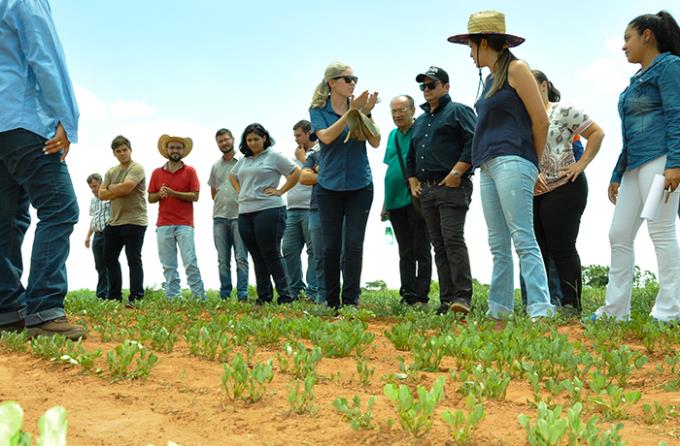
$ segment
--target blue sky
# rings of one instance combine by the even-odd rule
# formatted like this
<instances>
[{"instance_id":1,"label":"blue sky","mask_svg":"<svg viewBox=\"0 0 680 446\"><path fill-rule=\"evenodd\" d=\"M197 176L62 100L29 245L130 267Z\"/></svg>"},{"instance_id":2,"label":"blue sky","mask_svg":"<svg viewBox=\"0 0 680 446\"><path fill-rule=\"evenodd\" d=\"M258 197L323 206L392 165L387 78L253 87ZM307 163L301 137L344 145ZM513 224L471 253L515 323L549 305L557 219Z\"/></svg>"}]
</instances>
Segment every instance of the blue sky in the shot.
<instances>
[{"instance_id":1,"label":"blue sky","mask_svg":"<svg viewBox=\"0 0 680 446\"><path fill-rule=\"evenodd\" d=\"M449 35L465 32L469 14L479 10L496 9L506 13L508 32L525 37L528 41L514 51L516 55L547 74L563 94L564 100L591 114L607 133L600 156L586 170L591 191L578 245L584 264L609 262L607 233L613 209L606 199L606 188L612 167L620 149L620 128L615 101L637 67L627 63L620 49L625 25L635 16L665 8L678 17L680 10L666 2L612 1L576 2L500 1L496 2L406 1L316 1L264 2L124 0L110 1L53 0L52 9L81 109L80 143L74 146L67 160L80 198L81 221L74 232L69 263L71 288L94 287L94 267L89 275L72 273L92 261L82 244L89 222L87 211L90 195L83 179L94 170L102 173L116 162L108 148L112 137L121 132L132 139L134 158L144 165L148 174L163 163L155 148L161 133L174 133L194 138L196 148L186 162L195 166L205 186L211 165L219 156L212 137L218 127L229 127L238 138L245 125L258 121L270 130L278 143L275 149L293 155L292 124L305 117L313 91L329 61L341 60L350 64L360 79L358 89L378 90L383 100L373 113L385 135L393 126L389 112L389 99L404 92L423 102L414 77L432 64L446 69L452 78L451 97L471 106L477 87L477 73L466 47L445 42ZM397 247L384 244L378 215L382 201L383 147L368 151L377 190L368 227L363 281L385 279L391 286L398 287ZM207 186L195 208L199 262L207 287L218 288L216 257L212 243L211 202ZM486 241L486 230L476 189L466 231L474 276L483 282L489 282L491 259ZM157 208L150 204L150 223L144 250L147 286L162 282L153 232ZM653 251L643 228L639 243L638 263L645 269L655 270Z\"/></svg>"}]
</instances>

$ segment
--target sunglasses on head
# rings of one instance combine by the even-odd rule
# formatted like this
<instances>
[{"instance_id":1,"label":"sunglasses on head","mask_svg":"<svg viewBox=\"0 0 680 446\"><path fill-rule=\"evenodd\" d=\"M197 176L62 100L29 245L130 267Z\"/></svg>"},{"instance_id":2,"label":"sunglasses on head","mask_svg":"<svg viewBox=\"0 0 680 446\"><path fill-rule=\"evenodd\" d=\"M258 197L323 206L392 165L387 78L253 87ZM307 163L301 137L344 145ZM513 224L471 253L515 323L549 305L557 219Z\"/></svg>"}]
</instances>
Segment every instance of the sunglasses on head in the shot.
<instances>
[{"instance_id":1,"label":"sunglasses on head","mask_svg":"<svg viewBox=\"0 0 680 446\"><path fill-rule=\"evenodd\" d=\"M433 90L436 88L436 81L432 81L434 82L422 83L419 86L419 87L421 91L425 91L426 89Z\"/></svg>"},{"instance_id":2,"label":"sunglasses on head","mask_svg":"<svg viewBox=\"0 0 680 446\"><path fill-rule=\"evenodd\" d=\"M358 77L350 75L346 76L339 76L331 78L334 80L343 79L348 84L353 82L356 84L358 81Z\"/></svg>"}]
</instances>

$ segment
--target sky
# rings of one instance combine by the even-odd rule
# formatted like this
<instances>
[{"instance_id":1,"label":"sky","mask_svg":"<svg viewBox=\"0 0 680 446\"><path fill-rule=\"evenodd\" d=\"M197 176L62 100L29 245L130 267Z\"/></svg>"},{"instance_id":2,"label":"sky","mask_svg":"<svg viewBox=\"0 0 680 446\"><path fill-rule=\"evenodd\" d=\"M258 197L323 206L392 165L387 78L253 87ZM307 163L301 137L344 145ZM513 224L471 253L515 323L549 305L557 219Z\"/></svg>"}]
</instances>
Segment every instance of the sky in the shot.
<instances>
[{"instance_id":1,"label":"sky","mask_svg":"<svg viewBox=\"0 0 680 446\"><path fill-rule=\"evenodd\" d=\"M277 142L274 150L294 156L293 123L306 118L312 94L328 63L339 60L350 64L359 78L356 91L378 91L382 100L372 114L385 136L393 128L388 101L399 94L410 94L420 103L424 102L414 77L434 64L450 73L452 100L473 105L479 76L466 46L448 44L447 36L466 32L469 14L492 8L506 13L507 32L527 38L525 43L512 51L532 67L543 71L562 93L563 100L587 112L607 133L599 155L586 170L590 192L577 245L584 265L609 263L608 231L614 207L607 200L607 185L621 146L617 99L638 67L627 62L621 49L625 27L637 15L666 9L680 19L680 9L664 1L594 1L584 4L569 2L519 1L473 2L387 0L327 2L312 1L264 2L149 0L88 1L54 0L50 3L80 107L79 144L73 145L67 159L82 213L71 239L71 253L67 264L70 289L95 288L96 278L91 252L83 245L89 225L88 211L91 194L84 179L93 171L102 174L116 163L109 142L120 133L132 141L133 158L145 167L147 174L164 163L156 148L161 133L192 137L195 146L186 163L196 168L203 188L195 207L197 258L207 289L218 289L217 258L212 239L212 203L207 182L211 165L221 156L213 140L217 128L231 128L238 144L243 128L254 121L264 125ZM380 222L385 166L382 162L386 137L379 148L368 150L375 187L375 196L366 232L362 281L385 280L390 287L399 287L397 245L385 243L385 224ZM474 196L467 219L466 234L473 276L485 284L490 280L492 264L476 174ZM164 281L156 247L155 224L158 206L149 204L149 223L143 253L146 286L157 287ZM657 271L653 248L643 225L636 243L636 263L644 270ZM29 259L33 227L24 242L25 259ZM128 285L126 262L122 254L124 286Z\"/></svg>"}]
</instances>

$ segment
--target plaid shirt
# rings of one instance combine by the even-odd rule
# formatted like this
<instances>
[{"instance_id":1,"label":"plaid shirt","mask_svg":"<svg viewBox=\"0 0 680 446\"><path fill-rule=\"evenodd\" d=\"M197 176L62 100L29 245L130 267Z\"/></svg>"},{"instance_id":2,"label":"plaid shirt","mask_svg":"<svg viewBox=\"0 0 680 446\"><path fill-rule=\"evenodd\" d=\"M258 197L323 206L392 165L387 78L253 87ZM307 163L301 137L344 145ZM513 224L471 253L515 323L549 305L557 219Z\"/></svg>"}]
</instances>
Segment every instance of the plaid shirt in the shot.
<instances>
[{"instance_id":1,"label":"plaid shirt","mask_svg":"<svg viewBox=\"0 0 680 446\"><path fill-rule=\"evenodd\" d=\"M94 232L97 233L102 232L106 226L110 218L111 206L110 201L103 201L93 197L91 201L89 212L91 219L91 226Z\"/></svg>"}]
</instances>

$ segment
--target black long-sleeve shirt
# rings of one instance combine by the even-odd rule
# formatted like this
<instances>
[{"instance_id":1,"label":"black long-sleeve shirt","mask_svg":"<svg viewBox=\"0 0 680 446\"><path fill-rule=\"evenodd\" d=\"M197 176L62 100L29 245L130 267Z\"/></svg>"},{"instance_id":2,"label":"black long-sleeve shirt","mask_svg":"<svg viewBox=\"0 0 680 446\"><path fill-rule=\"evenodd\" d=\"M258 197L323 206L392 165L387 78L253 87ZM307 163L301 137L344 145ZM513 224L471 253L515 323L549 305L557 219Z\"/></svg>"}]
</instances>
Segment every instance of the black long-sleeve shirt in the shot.
<instances>
[{"instance_id":1,"label":"black long-sleeve shirt","mask_svg":"<svg viewBox=\"0 0 680 446\"><path fill-rule=\"evenodd\" d=\"M439 106L431 113L429 103L422 104L421 108L425 111L415 121L413 127L410 146L406 162L407 173L409 177L416 177L420 180L440 180L448 174L457 162L471 163L471 149L476 121L476 116L472 108L452 101L448 94L440 97Z\"/></svg>"}]
</instances>

